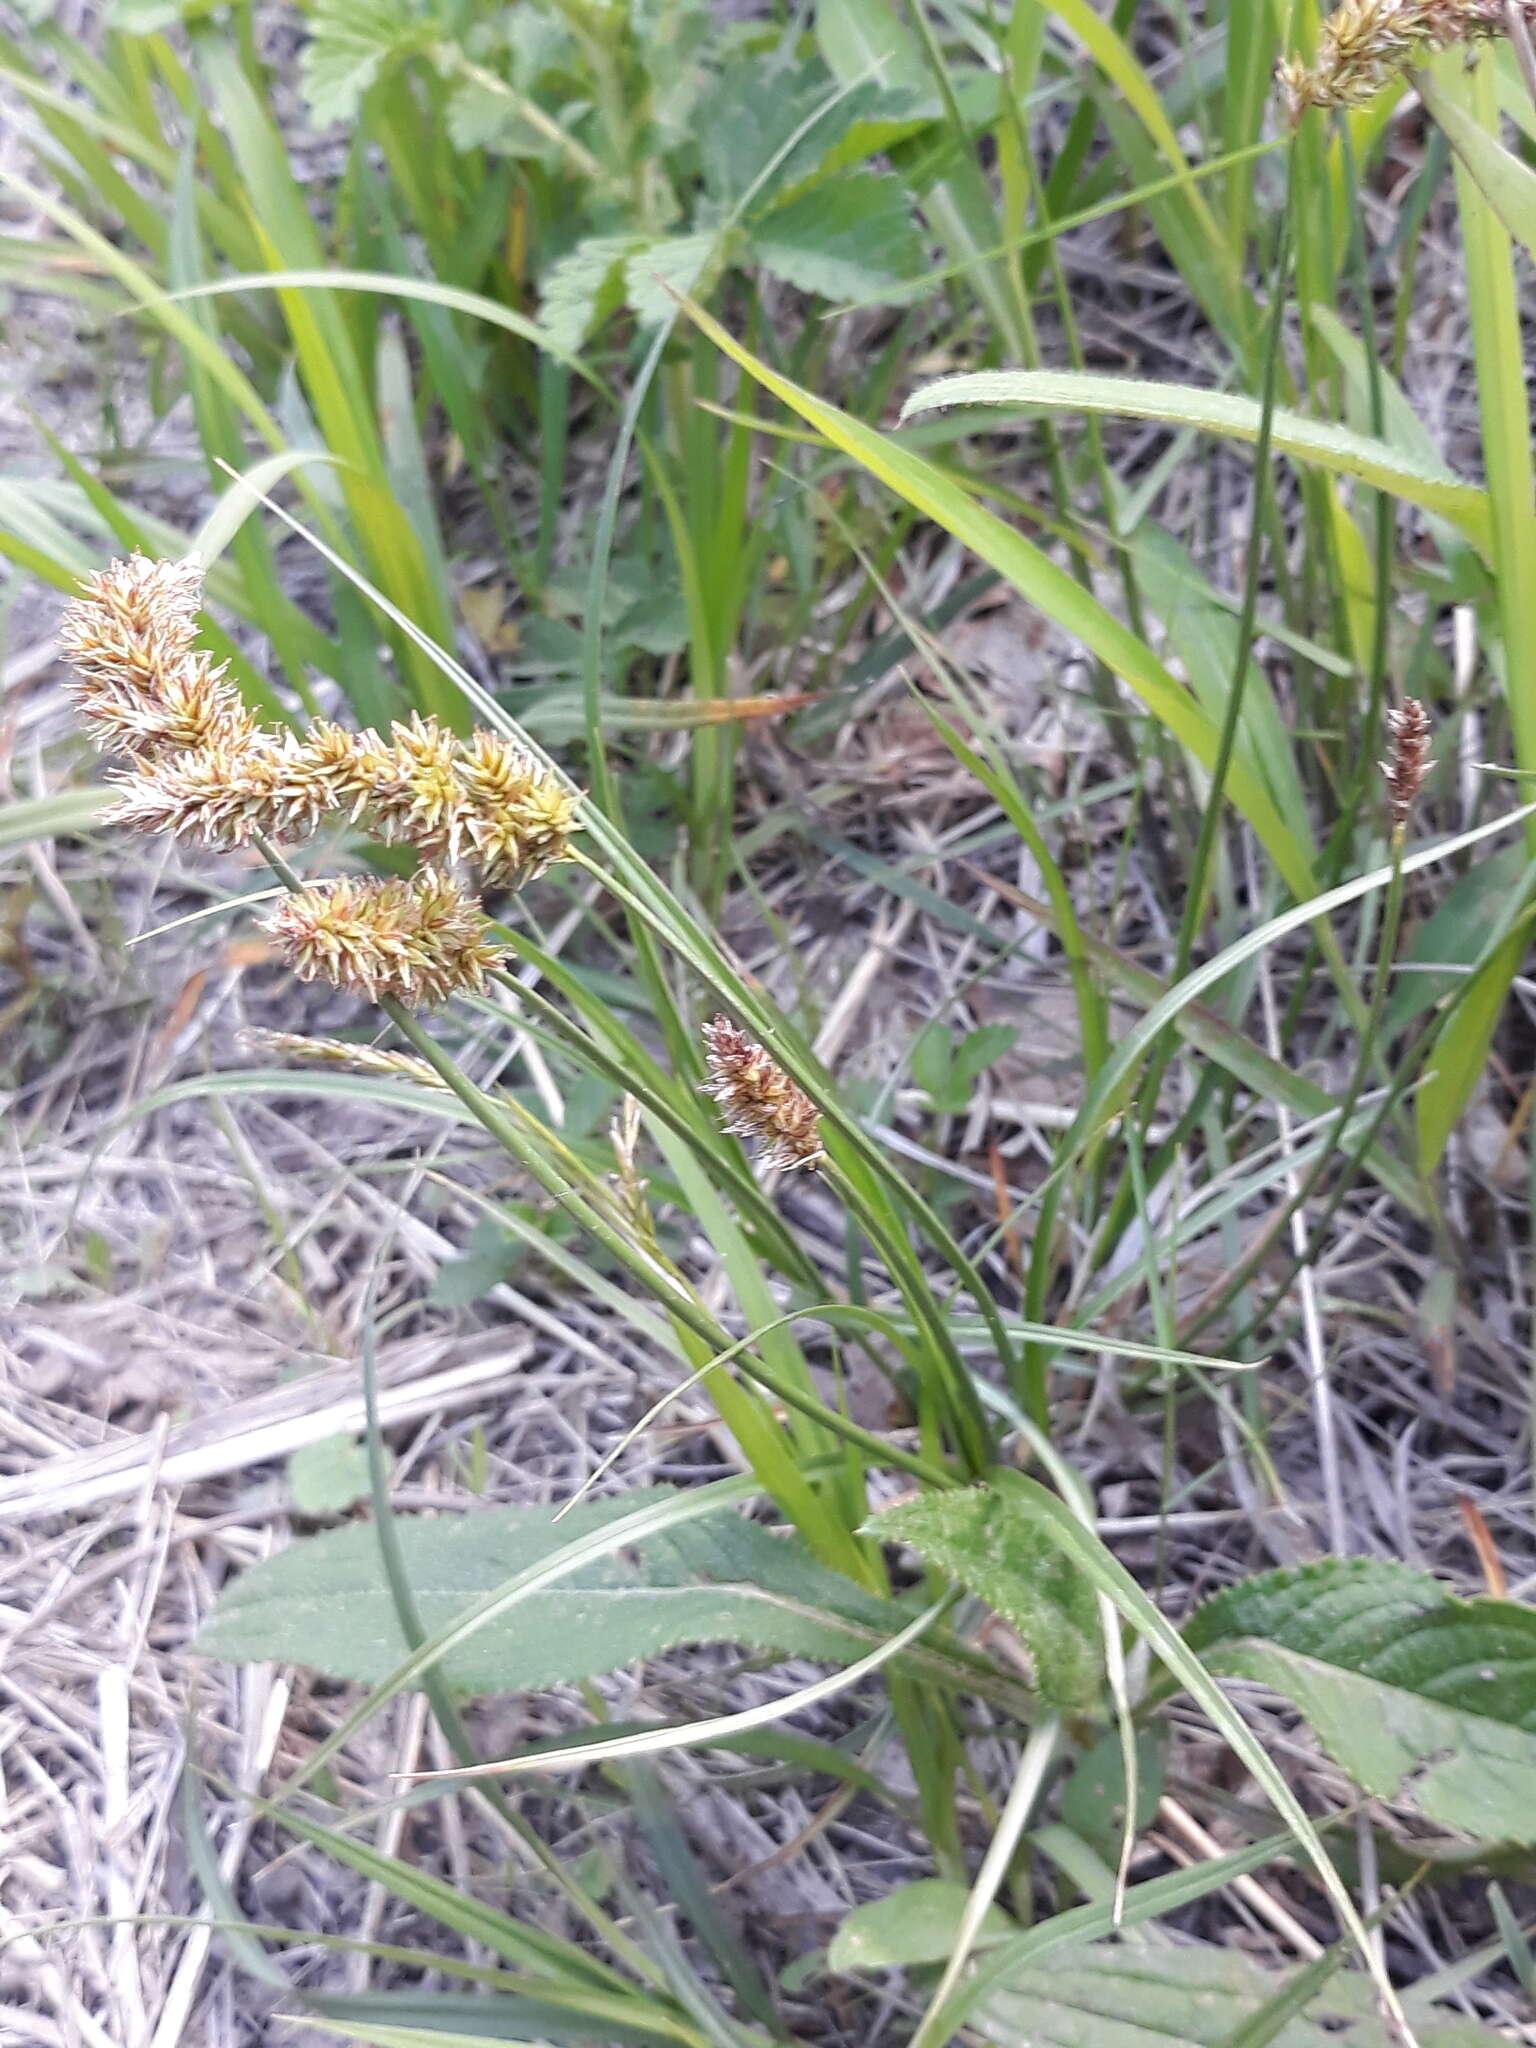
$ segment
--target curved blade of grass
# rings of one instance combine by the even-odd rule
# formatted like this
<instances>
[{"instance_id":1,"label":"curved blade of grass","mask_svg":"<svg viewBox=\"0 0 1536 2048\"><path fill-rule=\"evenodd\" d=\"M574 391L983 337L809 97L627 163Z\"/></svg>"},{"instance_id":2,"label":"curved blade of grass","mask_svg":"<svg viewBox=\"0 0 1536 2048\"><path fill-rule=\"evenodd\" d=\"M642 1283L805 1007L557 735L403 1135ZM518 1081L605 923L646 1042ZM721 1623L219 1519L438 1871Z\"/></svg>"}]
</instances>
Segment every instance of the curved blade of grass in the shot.
<instances>
[{"instance_id":1,"label":"curved blade of grass","mask_svg":"<svg viewBox=\"0 0 1536 2048\"><path fill-rule=\"evenodd\" d=\"M370 270L297 267L244 273L158 295L164 303L251 291L315 290L366 293L417 301L468 315L518 337L564 364L601 390L603 381L585 363L532 320L481 294L437 282Z\"/></svg>"},{"instance_id":2,"label":"curved blade of grass","mask_svg":"<svg viewBox=\"0 0 1536 2048\"><path fill-rule=\"evenodd\" d=\"M1090 1089L1076 1121L1059 1154L1056 1173L1088 1142L1101 1123L1120 1106L1118 1099L1144 1052L1184 1008L1246 961L1284 937L1391 883L1395 869L1390 862L1294 907L1254 928L1178 982L1131 1027ZM1406 856L1400 866L1405 876L1442 862L1474 844L1536 816L1536 803Z\"/></svg>"},{"instance_id":3,"label":"curved blade of grass","mask_svg":"<svg viewBox=\"0 0 1536 2048\"><path fill-rule=\"evenodd\" d=\"M960 540L983 561L999 571L1026 600L1076 637L1129 685L1157 720L1207 769L1215 765L1219 742L1215 726L1140 638L1098 603L1067 570L1055 563L926 460L780 375L739 343L701 307L684 300L687 315L742 369L912 506ZM1227 789L1294 894L1306 897L1315 887L1309 849L1276 808L1258 778L1243 763L1232 764Z\"/></svg>"},{"instance_id":4,"label":"curved blade of grass","mask_svg":"<svg viewBox=\"0 0 1536 2048\"><path fill-rule=\"evenodd\" d=\"M222 555L249 516L283 478L308 463L336 464L341 458L325 450L292 449L276 452L254 464L226 488L203 522L191 544L191 550L210 562Z\"/></svg>"},{"instance_id":5,"label":"curved blade of grass","mask_svg":"<svg viewBox=\"0 0 1536 2048\"><path fill-rule=\"evenodd\" d=\"M9 801L0 810L0 849L65 836L73 836L91 826L112 798L113 792L100 786L61 791L46 796Z\"/></svg>"},{"instance_id":6,"label":"curved blade of grass","mask_svg":"<svg viewBox=\"0 0 1536 2048\"><path fill-rule=\"evenodd\" d=\"M1157 421L1173 427L1189 427L1250 445L1259 437L1262 409L1258 401L1244 394L1090 372L1001 370L960 374L939 379L912 394L902 407L901 421L947 406L1015 406ZM1279 406L1273 412L1272 439L1276 449L1338 475L1350 477L1454 522L1485 555L1491 550L1493 513L1488 493L1397 444L1378 440L1333 422L1312 419Z\"/></svg>"},{"instance_id":7,"label":"curved blade of grass","mask_svg":"<svg viewBox=\"0 0 1536 2048\"><path fill-rule=\"evenodd\" d=\"M894 1637L851 1665L793 1693L737 1713L709 1718L691 1724L634 1733L501 1760L493 1764L413 1775L428 1782L494 1774L511 1775L584 1768L588 1763L650 1756L682 1749L701 1747L766 1726L850 1689L905 1650L936 1621L947 1602L942 1599L929 1607Z\"/></svg>"}]
</instances>

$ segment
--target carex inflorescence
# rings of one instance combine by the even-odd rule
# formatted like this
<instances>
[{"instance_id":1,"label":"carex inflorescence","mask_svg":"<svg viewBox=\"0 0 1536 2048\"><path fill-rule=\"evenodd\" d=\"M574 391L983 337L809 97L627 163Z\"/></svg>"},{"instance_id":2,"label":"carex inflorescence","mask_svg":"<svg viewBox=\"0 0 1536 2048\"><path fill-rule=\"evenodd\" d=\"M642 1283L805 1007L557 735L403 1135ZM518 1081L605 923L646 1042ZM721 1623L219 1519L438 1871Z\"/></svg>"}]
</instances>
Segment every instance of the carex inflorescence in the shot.
<instances>
[{"instance_id":1,"label":"carex inflorescence","mask_svg":"<svg viewBox=\"0 0 1536 2048\"><path fill-rule=\"evenodd\" d=\"M426 865L412 879L342 878L296 890L264 924L298 974L363 995L427 1006L480 987L501 956L475 898L447 869L463 863L487 886L520 886L566 856L578 822L578 796L531 754L501 735L480 729L463 740L434 719L413 716L383 734L317 721L303 734L259 726L217 662L195 643L204 569L198 558L154 563L137 554L90 576L61 623L61 645L74 670L74 699L101 746L128 758L108 820L223 847L304 840L331 818L357 823L387 842L412 846Z\"/></svg>"},{"instance_id":2,"label":"carex inflorescence","mask_svg":"<svg viewBox=\"0 0 1536 2048\"><path fill-rule=\"evenodd\" d=\"M1505 34L1511 27L1511 16L1536 29L1536 0L1486 0L1348 0L1322 23L1314 62L1288 57L1277 73L1293 119L1298 119L1310 107L1356 107L1368 101L1386 84L1394 70L1419 62L1444 49Z\"/></svg>"}]
</instances>

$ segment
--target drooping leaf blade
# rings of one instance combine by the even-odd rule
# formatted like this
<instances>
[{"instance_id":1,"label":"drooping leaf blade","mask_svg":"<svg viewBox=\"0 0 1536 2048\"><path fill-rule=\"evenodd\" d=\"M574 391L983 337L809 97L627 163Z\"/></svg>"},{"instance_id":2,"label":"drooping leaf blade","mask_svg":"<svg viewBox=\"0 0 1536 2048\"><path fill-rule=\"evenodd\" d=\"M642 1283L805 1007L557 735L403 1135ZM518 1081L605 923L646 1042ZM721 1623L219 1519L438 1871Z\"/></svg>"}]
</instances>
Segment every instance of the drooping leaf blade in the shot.
<instances>
[{"instance_id":1,"label":"drooping leaf blade","mask_svg":"<svg viewBox=\"0 0 1536 2048\"><path fill-rule=\"evenodd\" d=\"M941 407L960 405L1015 406L1161 421L1171 426L1187 426L1248 444L1257 440L1263 409L1249 395L1090 372L1004 370L976 372L942 378L911 395L903 409L903 420ZM1279 407L1271 422L1275 449L1339 475L1351 477L1453 521L1486 554L1491 544L1491 517L1486 493L1420 453Z\"/></svg>"}]
</instances>

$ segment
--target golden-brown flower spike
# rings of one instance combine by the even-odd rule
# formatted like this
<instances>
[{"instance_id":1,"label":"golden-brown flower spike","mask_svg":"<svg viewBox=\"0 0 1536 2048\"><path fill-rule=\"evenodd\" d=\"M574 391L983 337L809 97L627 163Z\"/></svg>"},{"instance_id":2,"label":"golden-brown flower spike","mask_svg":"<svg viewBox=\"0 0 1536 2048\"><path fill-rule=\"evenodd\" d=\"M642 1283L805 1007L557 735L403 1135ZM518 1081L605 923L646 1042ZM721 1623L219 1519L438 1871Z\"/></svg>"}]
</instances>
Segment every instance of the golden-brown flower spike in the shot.
<instances>
[{"instance_id":1,"label":"golden-brown flower spike","mask_svg":"<svg viewBox=\"0 0 1536 2048\"><path fill-rule=\"evenodd\" d=\"M179 562L154 562L136 554L84 579L82 596L67 608L59 628L60 647L74 670L73 695L101 747L123 751L142 761L214 744L238 745L257 731L238 693L224 680L226 667L192 646L204 569L196 555Z\"/></svg>"},{"instance_id":2,"label":"golden-brown flower spike","mask_svg":"<svg viewBox=\"0 0 1536 2048\"><path fill-rule=\"evenodd\" d=\"M345 878L293 893L262 924L301 979L326 981L344 991L376 1000L391 997L416 1007L432 1007L457 993L480 993L487 975L504 955L487 937L489 925L476 904L449 878L429 870L408 879Z\"/></svg>"},{"instance_id":3,"label":"golden-brown flower spike","mask_svg":"<svg viewBox=\"0 0 1536 2048\"><path fill-rule=\"evenodd\" d=\"M463 745L460 766L465 803L462 830L468 853L490 881L522 884L568 856L569 842L578 825L578 797L533 757L507 738L480 728Z\"/></svg>"},{"instance_id":4,"label":"golden-brown flower spike","mask_svg":"<svg viewBox=\"0 0 1536 2048\"><path fill-rule=\"evenodd\" d=\"M1393 71L1449 47L1508 33L1511 13L1506 0L1347 0L1322 24L1315 61L1310 65L1292 57L1279 66L1278 78L1294 122L1310 107L1354 107L1366 103L1387 83ZM1536 0L1515 0L1515 15L1536 26Z\"/></svg>"},{"instance_id":5,"label":"golden-brown flower spike","mask_svg":"<svg viewBox=\"0 0 1536 2048\"><path fill-rule=\"evenodd\" d=\"M787 1168L814 1166L824 1155L819 1136L819 1113L814 1103L764 1048L754 1043L727 1017L717 1016L703 1027L708 1077L706 1088L724 1112L725 1128L734 1134L755 1139L761 1145L764 1164Z\"/></svg>"},{"instance_id":6,"label":"golden-brown flower spike","mask_svg":"<svg viewBox=\"0 0 1536 2048\"><path fill-rule=\"evenodd\" d=\"M1428 773L1431 732L1429 717L1422 703L1412 698L1405 698L1401 706L1386 713L1391 747L1390 756L1378 764L1386 780L1394 830L1400 832L1405 829L1417 797Z\"/></svg>"}]
</instances>

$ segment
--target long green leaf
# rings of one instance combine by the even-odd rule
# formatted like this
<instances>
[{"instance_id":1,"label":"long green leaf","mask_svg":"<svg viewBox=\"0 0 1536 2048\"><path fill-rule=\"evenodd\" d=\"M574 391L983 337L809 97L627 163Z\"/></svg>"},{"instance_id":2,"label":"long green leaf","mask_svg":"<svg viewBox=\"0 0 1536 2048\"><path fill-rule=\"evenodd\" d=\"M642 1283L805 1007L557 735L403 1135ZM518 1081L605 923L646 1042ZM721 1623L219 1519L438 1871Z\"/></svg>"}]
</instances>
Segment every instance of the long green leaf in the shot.
<instances>
[{"instance_id":1,"label":"long green leaf","mask_svg":"<svg viewBox=\"0 0 1536 2048\"><path fill-rule=\"evenodd\" d=\"M944 377L912 394L903 407L902 420L947 406L1009 406L1154 420L1252 444L1260 432L1261 406L1244 394L1092 372L999 370ZM1492 549L1492 513L1488 493L1399 445L1377 440L1331 421L1314 420L1284 407L1273 414L1273 444L1282 452L1336 474L1351 477L1454 522L1485 555Z\"/></svg>"},{"instance_id":2,"label":"long green leaf","mask_svg":"<svg viewBox=\"0 0 1536 2048\"><path fill-rule=\"evenodd\" d=\"M1003 575L1025 599L1078 638L1130 686L1159 721L1206 768L1215 764L1219 734L1205 714L1137 635L1105 609L1074 577L971 497L955 481L904 446L822 400L770 368L699 307L686 302L688 315L728 356L831 442ZM1227 780L1230 793L1295 895L1308 896L1314 888L1310 852L1276 808L1255 772L1236 762Z\"/></svg>"}]
</instances>

